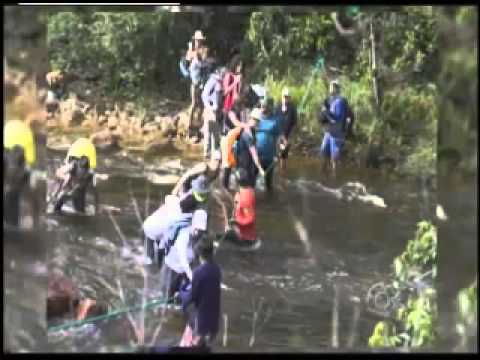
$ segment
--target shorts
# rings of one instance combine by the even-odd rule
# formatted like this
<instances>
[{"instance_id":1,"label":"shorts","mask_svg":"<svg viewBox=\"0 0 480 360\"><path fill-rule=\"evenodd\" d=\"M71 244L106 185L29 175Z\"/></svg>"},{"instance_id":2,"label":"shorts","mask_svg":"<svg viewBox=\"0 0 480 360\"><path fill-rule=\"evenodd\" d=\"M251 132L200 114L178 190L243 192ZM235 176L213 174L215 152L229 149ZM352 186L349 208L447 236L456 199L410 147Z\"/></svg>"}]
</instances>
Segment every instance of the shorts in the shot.
<instances>
[{"instance_id":1,"label":"shorts","mask_svg":"<svg viewBox=\"0 0 480 360\"><path fill-rule=\"evenodd\" d=\"M320 147L320 153L326 156L331 158L333 160L338 160L340 156L340 153L344 143L344 139L342 138L336 138L332 136L327 132L324 136L322 143Z\"/></svg>"}]
</instances>

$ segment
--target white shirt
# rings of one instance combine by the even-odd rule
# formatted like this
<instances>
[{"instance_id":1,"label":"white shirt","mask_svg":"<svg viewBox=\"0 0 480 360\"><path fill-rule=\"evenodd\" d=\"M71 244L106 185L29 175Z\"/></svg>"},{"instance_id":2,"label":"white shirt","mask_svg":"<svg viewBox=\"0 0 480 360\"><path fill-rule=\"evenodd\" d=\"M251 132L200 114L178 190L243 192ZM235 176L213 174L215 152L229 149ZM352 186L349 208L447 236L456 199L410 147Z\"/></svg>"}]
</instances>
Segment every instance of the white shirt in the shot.
<instances>
[{"instance_id":1,"label":"white shirt","mask_svg":"<svg viewBox=\"0 0 480 360\"><path fill-rule=\"evenodd\" d=\"M165 204L160 207L145 220L143 224L143 228L145 235L149 238L153 240L161 241L162 238L165 232L174 221L180 220L184 218L188 218L192 216L192 214L186 213L182 213L179 203L180 199L177 197L171 197L170 199L166 200Z\"/></svg>"},{"instance_id":2,"label":"white shirt","mask_svg":"<svg viewBox=\"0 0 480 360\"><path fill-rule=\"evenodd\" d=\"M188 226L183 228L179 231L178 235L173 245L169 250L164 259L166 265L171 269L177 273L186 273L190 280L192 280L192 271L190 265L194 258L194 253L190 241L190 226Z\"/></svg>"}]
</instances>

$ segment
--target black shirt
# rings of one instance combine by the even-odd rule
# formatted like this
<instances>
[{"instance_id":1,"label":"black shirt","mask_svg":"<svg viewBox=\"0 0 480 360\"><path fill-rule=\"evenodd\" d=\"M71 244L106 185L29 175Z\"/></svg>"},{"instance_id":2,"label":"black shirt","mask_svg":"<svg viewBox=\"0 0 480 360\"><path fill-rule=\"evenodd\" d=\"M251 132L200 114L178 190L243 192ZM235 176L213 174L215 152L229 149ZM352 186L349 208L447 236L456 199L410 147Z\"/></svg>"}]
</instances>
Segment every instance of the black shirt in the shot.
<instances>
[{"instance_id":1,"label":"black shirt","mask_svg":"<svg viewBox=\"0 0 480 360\"><path fill-rule=\"evenodd\" d=\"M287 107L285 112L282 111L282 104L279 105L277 109L277 113L280 117L282 120L282 127L283 127L282 131L287 140L290 134L297 122L297 110L294 104L293 103L289 103L288 102Z\"/></svg>"}]
</instances>

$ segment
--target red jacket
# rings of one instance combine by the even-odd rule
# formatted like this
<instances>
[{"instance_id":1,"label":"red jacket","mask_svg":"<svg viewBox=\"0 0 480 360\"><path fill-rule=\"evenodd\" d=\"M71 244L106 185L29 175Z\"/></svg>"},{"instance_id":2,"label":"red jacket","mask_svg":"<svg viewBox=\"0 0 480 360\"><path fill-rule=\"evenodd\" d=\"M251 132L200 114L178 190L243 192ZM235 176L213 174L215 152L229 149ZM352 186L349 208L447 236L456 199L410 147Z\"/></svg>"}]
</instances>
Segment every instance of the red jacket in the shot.
<instances>
[{"instance_id":1,"label":"red jacket","mask_svg":"<svg viewBox=\"0 0 480 360\"><path fill-rule=\"evenodd\" d=\"M235 101L238 97L240 93L241 84L240 80L234 87L233 84L237 76L233 72L229 72L224 75L223 81L224 101L223 108L225 112L230 111Z\"/></svg>"},{"instance_id":2,"label":"red jacket","mask_svg":"<svg viewBox=\"0 0 480 360\"><path fill-rule=\"evenodd\" d=\"M252 188L240 188L239 192L235 196L235 207L234 216L235 220L238 225L238 233L240 240L256 240L257 236L256 231L256 226L255 222L256 218L255 203L255 190Z\"/></svg>"}]
</instances>

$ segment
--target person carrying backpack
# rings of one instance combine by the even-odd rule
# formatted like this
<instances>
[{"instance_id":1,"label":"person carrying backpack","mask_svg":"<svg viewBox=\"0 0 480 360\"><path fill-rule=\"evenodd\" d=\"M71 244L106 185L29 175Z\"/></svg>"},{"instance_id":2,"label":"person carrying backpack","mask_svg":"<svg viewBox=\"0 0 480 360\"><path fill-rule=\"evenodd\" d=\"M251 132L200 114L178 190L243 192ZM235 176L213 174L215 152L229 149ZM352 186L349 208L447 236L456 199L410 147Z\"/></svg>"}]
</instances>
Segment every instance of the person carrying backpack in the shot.
<instances>
[{"instance_id":1,"label":"person carrying backpack","mask_svg":"<svg viewBox=\"0 0 480 360\"><path fill-rule=\"evenodd\" d=\"M160 248L166 268L163 273L163 284L167 285L167 299L172 302L176 294L180 289L181 282L191 282L193 275L190 265L194 259L193 248L201 237L207 230L207 222L208 216L206 210L199 209L195 211L190 219L185 219L173 224L160 244Z\"/></svg>"},{"instance_id":2,"label":"person carrying backpack","mask_svg":"<svg viewBox=\"0 0 480 360\"><path fill-rule=\"evenodd\" d=\"M174 195L169 195L165 198L165 202L143 222L142 226L144 234L146 255L145 253L145 264L149 265L157 261L158 265L161 266L161 252L158 251L165 235L172 224L182 221L190 219L194 211L205 207L209 191L209 182L206 176L202 174L193 179L191 183L191 189L179 197Z\"/></svg>"},{"instance_id":3,"label":"person carrying backpack","mask_svg":"<svg viewBox=\"0 0 480 360\"><path fill-rule=\"evenodd\" d=\"M63 205L66 201L71 200L76 212L85 213L86 209L86 195L89 188L92 189L94 197L94 205L95 213L98 213L98 205L99 200L96 186L94 169L96 168L96 151L94 146L88 138L80 138L71 145L66 159L67 163L56 171L56 177L61 182L56 192L53 196L54 202L54 211L60 213Z\"/></svg>"},{"instance_id":4,"label":"person carrying backpack","mask_svg":"<svg viewBox=\"0 0 480 360\"><path fill-rule=\"evenodd\" d=\"M256 145L261 165L265 169L265 182L267 192L273 192L273 184L274 162L276 158L277 147L281 144L285 144L286 142L285 136L281 133L282 127L281 118L273 113L273 99L266 97L261 102L261 117L256 129L257 143Z\"/></svg>"},{"instance_id":5,"label":"person carrying backpack","mask_svg":"<svg viewBox=\"0 0 480 360\"><path fill-rule=\"evenodd\" d=\"M244 104L244 96L237 98L237 99L232 107L226 114L226 118L224 118L223 129L223 135L221 139L221 144L223 164L222 182L225 188L228 189L232 169L235 167L235 161L234 146L243 128L249 128L247 121L241 121L246 119L246 110Z\"/></svg>"},{"instance_id":6,"label":"person carrying backpack","mask_svg":"<svg viewBox=\"0 0 480 360\"><path fill-rule=\"evenodd\" d=\"M333 171L335 171L345 139L345 124L347 115L348 105L346 99L340 95L340 85L338 81L334 80L330 82L329 90L330 94L328 99L324 101L323 107L319 117L323 125L324 124L326 129L322 143L320 147L320 153L325 157L329 157L331 165Z\"/></svg>"}]
</instances>

